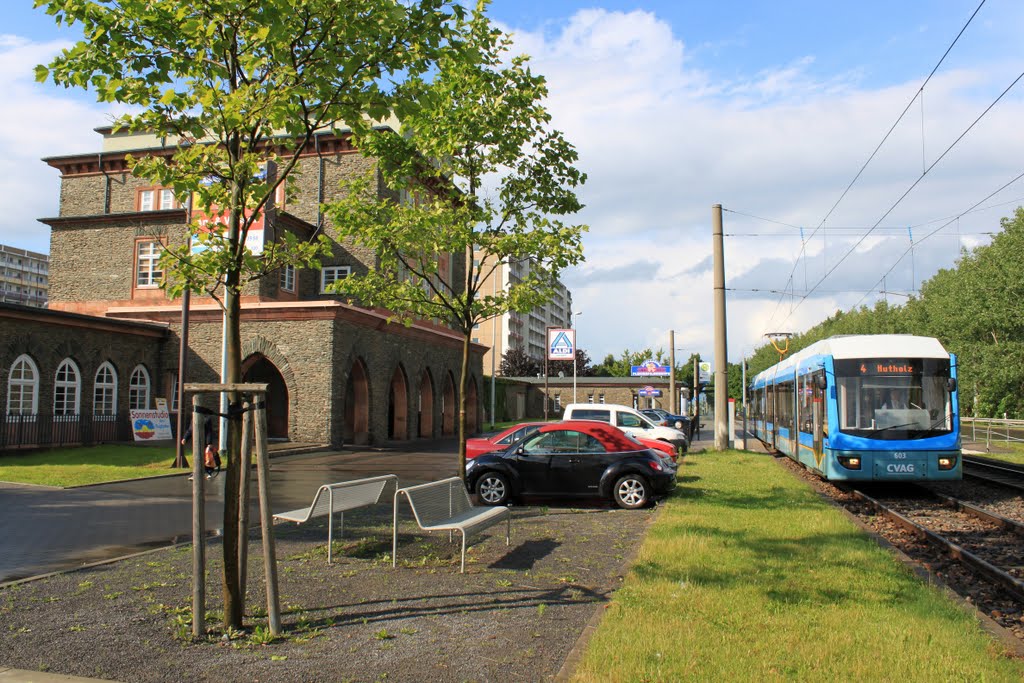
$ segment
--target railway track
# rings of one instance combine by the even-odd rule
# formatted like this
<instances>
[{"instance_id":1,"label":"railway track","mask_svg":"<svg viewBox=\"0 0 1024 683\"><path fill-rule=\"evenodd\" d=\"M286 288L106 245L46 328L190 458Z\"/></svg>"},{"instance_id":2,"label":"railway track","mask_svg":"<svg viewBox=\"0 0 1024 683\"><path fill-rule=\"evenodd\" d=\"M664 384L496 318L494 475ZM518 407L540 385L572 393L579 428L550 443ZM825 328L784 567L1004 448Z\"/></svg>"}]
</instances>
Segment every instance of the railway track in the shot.
<instances>
[{"instance_id":1,"label":"railway track","mask_svg":"<svg viewBox=\"0 0 1024 683\"><path fill-rule=\"evenodd\" d=\"M933 545L1011 595L1020 603L1024 603L1024 524L949 496L919 488L912 490L905 489L897 495L872 496L860 490L853 490L851 494L898 526Z\"/></svg>"},{"instance_id":2,"label":"railway track","mask_svg":"<svg viewBox=\"0 0 1024 683\"><path fill-rule=\"evenodd\" d=\"M1024 491L1024 467L1002 461L977 456L963 455L963 475L967 477L1015 489L1019 491Z\"/></svg>"}]
</instances>

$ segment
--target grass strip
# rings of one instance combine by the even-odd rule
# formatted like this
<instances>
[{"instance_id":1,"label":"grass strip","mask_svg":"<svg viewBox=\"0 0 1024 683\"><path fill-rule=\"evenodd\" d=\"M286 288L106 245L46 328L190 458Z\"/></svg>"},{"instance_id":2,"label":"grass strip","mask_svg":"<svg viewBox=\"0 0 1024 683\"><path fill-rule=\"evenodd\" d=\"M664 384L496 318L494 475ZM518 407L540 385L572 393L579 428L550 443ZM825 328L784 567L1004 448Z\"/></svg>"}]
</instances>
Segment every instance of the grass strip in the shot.
<instances>
[{"instance_id":1,"label":"grass strip","mask_svg":"<svg viewBox=\"0 0 1024 683\"><path fill-rule=\"evenodd\" d=\"M76 486L128 479L156 476L183 471L170 469L175 456L173 447L145 447L125 445L104 445L100 446L45 450L28 454L6 453L0 456L0 481L61 487Z\"/></svg>"},{"instance_id":2,"label":"grass strip","mask_svg":"<svg viewBox=\"0 0 1024 683\"><path fill-rule=\"evenodd\" d=\"M680 485L649 532L622 589L615 594L574 676L574 681L848 681L1024 681L1024 663L1009 658L969 612L917 578L840 513L766 456L733 451L689 456L680 471Z\"/></svg>"}]
</instances>

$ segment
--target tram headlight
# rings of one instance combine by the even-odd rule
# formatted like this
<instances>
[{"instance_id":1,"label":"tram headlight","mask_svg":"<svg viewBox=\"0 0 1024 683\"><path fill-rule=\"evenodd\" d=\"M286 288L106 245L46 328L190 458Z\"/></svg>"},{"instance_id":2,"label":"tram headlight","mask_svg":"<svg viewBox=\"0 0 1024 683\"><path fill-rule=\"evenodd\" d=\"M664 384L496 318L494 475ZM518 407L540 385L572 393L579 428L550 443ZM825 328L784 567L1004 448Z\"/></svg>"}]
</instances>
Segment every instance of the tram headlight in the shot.
<instances>
[{"instance_id":1,"label":"tram headlight","mask_svg":"<svg viewBox=\"0 0 1024 683\"><path fill-rule=\"evenodd\" d=\"M839 464L848 469L855 470L859 470L861 467L861 459L859 456L851 455L838 455L837 458Z\"/></svg>"},{"instance_id":2,"label":"tram headlight","mask_svg":"<svg viewBox=\"0 0 1024 683\"><path fill-rule=\"evenodd\" d=\"M939 470L949 470L954 469L957 463L957 459L956 456L941 456L938 460L938 466Z\"/></svg>"}]
</instances>

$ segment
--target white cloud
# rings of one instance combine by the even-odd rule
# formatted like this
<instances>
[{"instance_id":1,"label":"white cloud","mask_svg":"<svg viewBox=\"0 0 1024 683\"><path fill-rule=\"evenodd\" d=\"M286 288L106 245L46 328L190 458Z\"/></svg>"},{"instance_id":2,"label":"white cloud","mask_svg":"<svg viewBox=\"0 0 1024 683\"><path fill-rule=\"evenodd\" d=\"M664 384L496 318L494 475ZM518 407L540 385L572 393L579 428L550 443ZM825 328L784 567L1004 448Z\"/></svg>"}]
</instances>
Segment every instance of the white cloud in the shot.
<instances>
[{"instance_id":1,"label":"white cloud","mask_svg":"<svg viewBox=\"0 0 1024 683\"><path fill-rule=\"evenodd\" d=\"M597 358L629 348L666 346L669 328L692 349L712 351L712 272L695 267L711 256L711 204L807 227L808 237L825 216L916 91L920 81L870 90L860 85L859 64L825 79L812 78L813 55L727 83L715 83L669 26L649 12L580 11L558 31L516 33L516 48L531 55L534 69L548 78L553 121L580 150L580 166L590 175L581 197L587 206L579 218L591 226L584 243L587 263L566 275L577 307L589 313L580 319L580 345ZM889 213L900 197L1012 79L1011 66L987 64L941 70L930 82L924 99L899 126L827 222L827 226L901 227L959 213L1023 170L1024 140L1017 132L1024 110L1019 96L1003 101ZM730 354L734 359L761 341L765 329L781 325L798 332L864 297L864 293L831 293L837 289L869 289L907 246L906 232L879 231L866 239L820 287L822 291L791 310L774 294L730 300ZM727 287L736 282L755 283L766 289L785 289L791 271L803 290L804 270L793 268L800 246L799 231L727 212L725 233L774 233L780 236L726 240ZM807 244L809 280L816 283L859 238L821 232ZM949 239L935 238L914 250L917 284L940 268L951 265L958 252ZM999 216L1013 211L1010 207L964 217L961 227L997 229ZM647 278L603 280L625 265L643 263ZM908 257L886 281L902 278L909 289ZM1004 199L1024 195L1020 185L1000 196ZM920 227L914 237L921 240L928 230Z\"/></svg>"},{"instance_id":2,"label":"white cloud","mask_svg":"<svg viewBox=\"0 0 1024 683\"><path fill-rule=\"evenodd\" d=\"M0 159L0 187L8 202L0 222L0 243L43 252L49 252L49 229L36 219L57 214L60 193L59 174L40 160L44 157L98 151L101 139L92 129L107 122L108 118L99 106L83 103L81 96L36 83L34 77L34 67L49 60L68 44L62 41L39 43L15 36L3 35L0 39L0 92L4 93L0 108L0 147L4 152Z\"/></svg>"}]
</instances>

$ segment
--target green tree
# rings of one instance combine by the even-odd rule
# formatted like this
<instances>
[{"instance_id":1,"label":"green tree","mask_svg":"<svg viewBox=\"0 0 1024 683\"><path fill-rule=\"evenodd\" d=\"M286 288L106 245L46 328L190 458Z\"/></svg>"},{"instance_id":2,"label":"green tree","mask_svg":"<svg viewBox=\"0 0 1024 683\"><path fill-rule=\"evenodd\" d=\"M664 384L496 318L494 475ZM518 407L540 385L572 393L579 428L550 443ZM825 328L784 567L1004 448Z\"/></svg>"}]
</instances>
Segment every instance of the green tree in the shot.
<instances>
[{"instance_id":1,"label":"green tree","mask_svg":"<svg viewBox=\"0 0 1024 683\"><path fill-rule=\"evenodd\" d=\"M576 350L575 372L577 377L592 376L593 370L589 356L585 350L578 348ZM573 377L574 366L572 361L548 361L548 372L549 376L556 376L561 372L567 377Z\"/></svg>"},{"instance_id":2,"label":"green tree","mask_svg":"<svg viewBox=\"0 0 1024 683\"><path fill-rule=\"evenodd\" d=\"M360 132L368 122L402 110L390 81L406 74L416 75L430 68L445 39L453 11L448 0L350 0L342 5L332 0L186 0L171 3L142 0L35 0L58 24L79 25L85 38L65 50L47 66L37 67L37 78L68 87L92 88L100 101L126 104L130 112L115 121L115 130L152 133L174 145L172 154L129 159L133 175L173 189L179 197L195 197L193 209L223 216L225 231L201 236L210 248L195 256L183 244L171 245L163 261L172 295L187 289L217 296L225 311L226 383L241 380L240 289L247 280L260 277L286 263L315 265L324 248L286 236L256 257L244 247L247 233L294 167L316 132L342 122ZM241 470L236 457L229 457L225 477L223 594L225 628L242 628L244 609L237 549ZM237 421L230 421L227 452L238 453L242 429Z\"/></svg>"},{"instance_id":3,"label":"green tree","mask_svg":"<svg viewBox=\"0 0 1024 683\"><path fill-rule=\"evenodd\" d=\"M464 335L459 392L459 470L465 475L466 402L470 341L474 325L511 310L523 313L553 298L559 272L583 259L581 236L586 227L561 219L583 208L575 193L586 177L573 166L578 153L559 131L551 129L544 102L547 92L544 78L531 72L524 55L502 63L511 41L487 21L482 2L467 20L457 23L463 48L442 54L433 80L413 76L397 88L399 95L422 105L402 119L401 134L373 130L358 137L360 149L378 161L375 173L348 184L347 196L326 208L339 233L376 252L378 268L337 282L337 289L365 304L381 306L409 325L414 318L442 320ZM482 284L501 266L522 266L521 278L498 292ZM466 259L461 284L455 284L441 265L443 253ZM376 172L396 195L382 197L376 192ZM488 256L476 262L472 256L477 250Z\"/></svg>"},{"instance_id":4,"label":"green tree","mask_svg":"<svg viewBox=\"0 0 1024 683\"><path fill-rule=\"evenodd\" d=\"M506 377L532 377L541 373L543 368L541 362L527 354L521 349L510 349L503 355L500 366L502 375Z\"/></svg>"}]
</instances>

